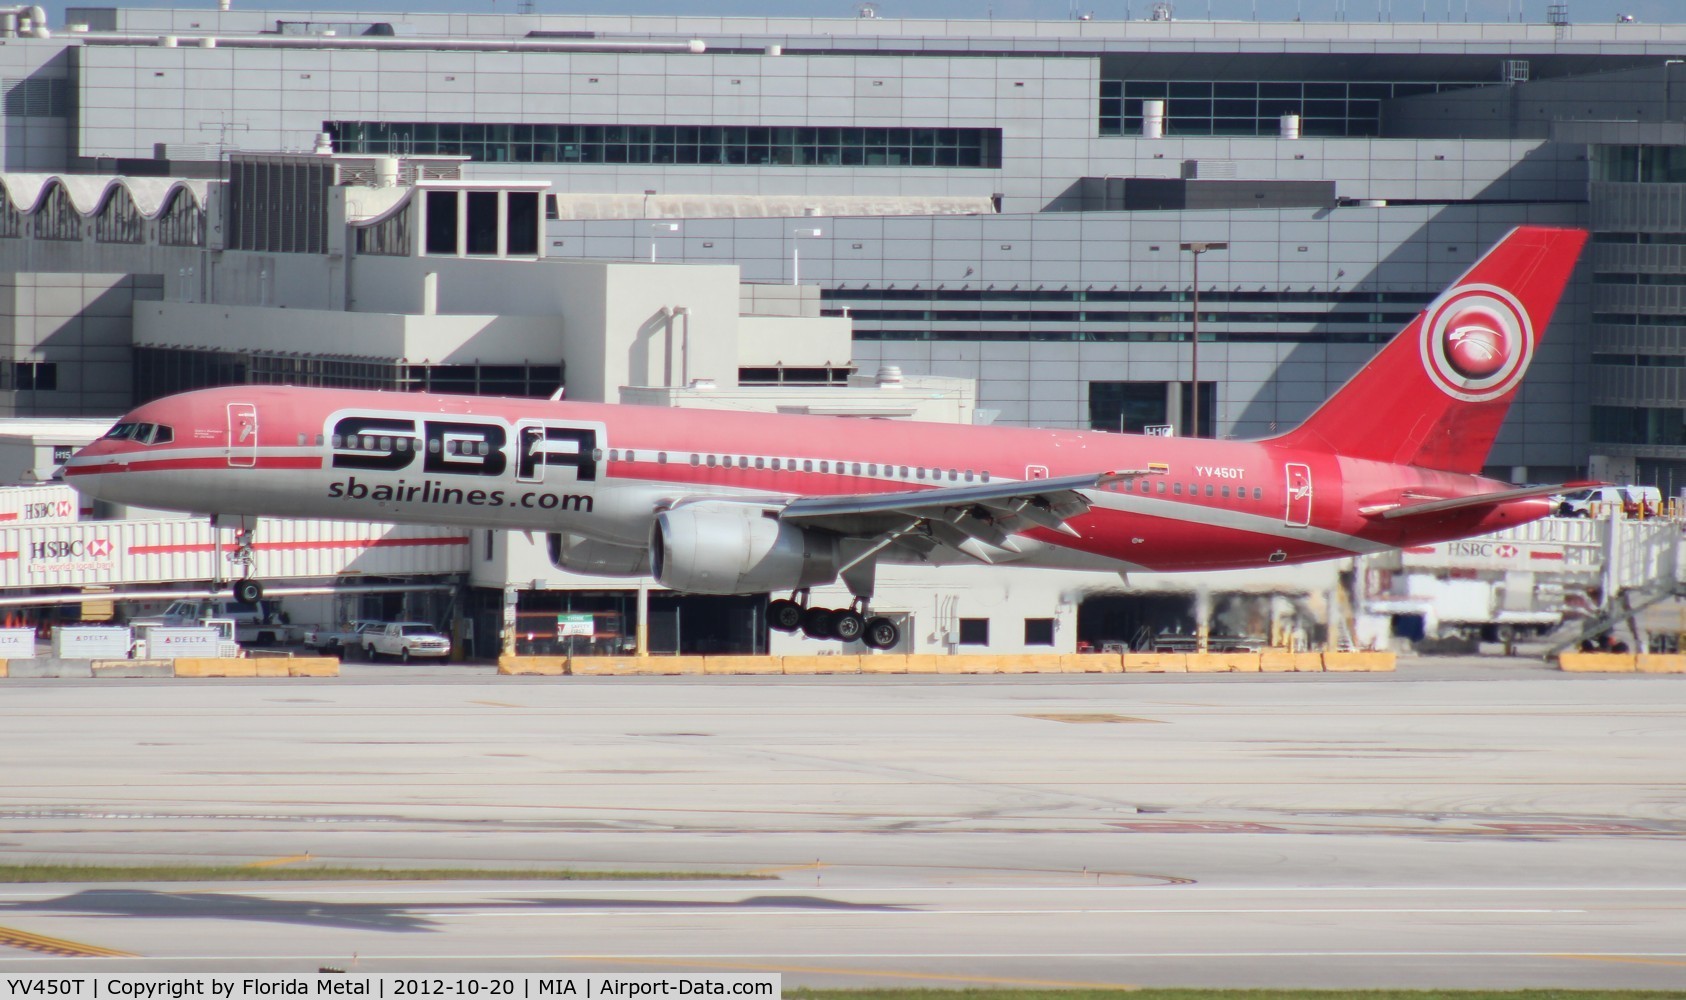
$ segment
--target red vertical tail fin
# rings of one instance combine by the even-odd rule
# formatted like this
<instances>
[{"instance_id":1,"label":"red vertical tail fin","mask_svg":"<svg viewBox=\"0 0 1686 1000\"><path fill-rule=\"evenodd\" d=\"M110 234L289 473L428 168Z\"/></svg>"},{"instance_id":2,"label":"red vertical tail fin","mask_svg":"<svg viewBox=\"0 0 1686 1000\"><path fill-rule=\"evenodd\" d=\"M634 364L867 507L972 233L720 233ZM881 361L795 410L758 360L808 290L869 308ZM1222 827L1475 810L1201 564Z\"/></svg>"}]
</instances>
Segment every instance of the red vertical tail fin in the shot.
<instances>
[{"instance_id":1,"label":"red vertical tail fin","mask_svg":"<svg viewBox=\"0 0 1686 1000\"><path fill-rule=\"evenodd\" d=\"M1512 230L1299 427L1274 440L1284 445L1328 449L1347 456L1462 473L1479 473L1587 238L1583 230L1523 226Z\"/></svg>"}]
</instances>

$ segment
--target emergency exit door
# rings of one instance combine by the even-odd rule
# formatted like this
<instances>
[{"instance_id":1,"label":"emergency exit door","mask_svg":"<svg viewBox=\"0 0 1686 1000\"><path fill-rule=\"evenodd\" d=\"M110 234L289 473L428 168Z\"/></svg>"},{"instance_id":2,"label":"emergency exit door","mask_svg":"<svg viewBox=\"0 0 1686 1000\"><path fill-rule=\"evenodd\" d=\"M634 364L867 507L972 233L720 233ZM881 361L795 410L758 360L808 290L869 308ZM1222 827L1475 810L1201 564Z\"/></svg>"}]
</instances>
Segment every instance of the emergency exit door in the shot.
<instances>
[{"instance_id":1,"label":"emergency exit door","mask_svg":"<svg viewBox=\"0 0 1686 1000\"><path fill-rule=\"evenodd\" d=\"M1286 490L1286 499L1285 522L1289 527L1309 527L1312 512L1313 488L1309 466L1297 463L1288 463L1285 470Z\"/></svg>"}]
</instances>

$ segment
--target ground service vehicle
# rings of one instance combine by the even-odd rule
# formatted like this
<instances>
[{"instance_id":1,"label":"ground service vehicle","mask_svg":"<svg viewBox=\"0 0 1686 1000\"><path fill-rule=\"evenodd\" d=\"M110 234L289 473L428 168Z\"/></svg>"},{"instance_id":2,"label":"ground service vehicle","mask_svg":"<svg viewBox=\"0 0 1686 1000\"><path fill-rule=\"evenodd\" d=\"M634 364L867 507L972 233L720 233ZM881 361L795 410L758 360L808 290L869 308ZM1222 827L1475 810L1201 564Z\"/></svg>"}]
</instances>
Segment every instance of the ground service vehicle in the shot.
<instances>
[{"instance_id":1,"label":"ground service vehicle","mask_svg":"<svg viewBox=\"0 0 1686 1000\"><path fill-rule=\"evenodd\" d=\"M1596 511L1605 513L1618 508L1627 517L1649 517L1657 515L1662 510L1662 498L1659 488L1652 486L1595 486L1563 493L1551 498L1556 504L1554 512L1559 517L1590 517Z\"/></svg>"},{"instance_id":2,"label":"ground service vehicle","mask_svg":"<svg viewBox=\"0 0 1686 1000\"><path fill-rule=\"evenodd\" d=\"M883 648L896 646L899 626L870 609L879 562L937 565L978 562L1107 571L1208 571L1320 560L1485 534L1549 515L1548 495L1594 483L1517 488L1479 474L1587 237L1581 230L1523 226L1511 231L1295 430L1262 440L1242 441L516 399L256 385L199 390L145 403L68 461L66 479L94 499L209 514L226 523L270 515L458 525L546 532L552 560L559 568L600 577L650 574L669 590L701 594L785 593L768 607L771 627ZM808 607L809 589L841 579L856 598L845 610Z\"/></svg>"},{"instance_id":3,"label":"ground service vehicle","mask_svg":"<svg viewBox=\"0 0 1686 1000\"><path fill-rule=\"evenodd\" d=\"M317 626L305 631L302 642L305 646L332 654L336 654L346 649L356 650L361 648L363 635L369 630L384 628L384 623L373 620L358 620L346 624L343 628L324 626Z\"/></svg>"},{"instance_id":4,"label":"ground service vehicle","mask_svg":"<svg viewBox=\"0 0 1686 1000\"><path fill-rule=\"evenodd\" d=\"M417 622L397 622L370 629L361 634L364 652L371 661L383 656L391 656L407 662L415 658L442 658L450 656L451 641L430 624Z\"/></svg>"},{"instance_id":5,"label":"ground service vehicle","mask_svg":"<svg viewBox=\"0 0 1686 1000\"><path fill-rule=\"evenodd\" d=\"M136 628L149 625L196 626L218 619L232 621L235 631L234 637L239 643L267 646L287 643L295 639L299 631L285 622L276 601L245 603L224 598L193 598L174 601L161 614L130 620L129 625Z\"/></svg>"}]
</instances>

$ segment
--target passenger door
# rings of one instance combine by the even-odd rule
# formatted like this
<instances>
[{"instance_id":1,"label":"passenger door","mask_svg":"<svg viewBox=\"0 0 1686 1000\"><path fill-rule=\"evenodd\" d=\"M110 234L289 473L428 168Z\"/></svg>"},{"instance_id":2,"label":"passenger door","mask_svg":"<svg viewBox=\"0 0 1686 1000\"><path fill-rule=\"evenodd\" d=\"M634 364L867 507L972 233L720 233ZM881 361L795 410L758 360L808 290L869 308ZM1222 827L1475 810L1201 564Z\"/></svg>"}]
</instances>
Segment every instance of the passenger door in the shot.
<instances>
[{"instance_id":1,"label":"passenger door","mask_svg":"<svg viewBox=\"0 0 1686 1000\"><path fill-rule=\"evenodd\" d=\"M258 416L255 404L245 403L229 403L227 407L228 441L228 465L232 467L254 467L257 462L258 438Z\"/></svg>"},{"instance_id":2,"label":"passenger door","mask_svg":"<svg viewBox=\"0 0 1686 1000\"><path fill-rule=\"evenodd\" d=\"M1310 466L1299 463L1288 463L1285 468L1286 503L1285 512L1285 525L1292 527L1309 527L1312 512L1313 491Z\"/></svg>"}]
</instances>

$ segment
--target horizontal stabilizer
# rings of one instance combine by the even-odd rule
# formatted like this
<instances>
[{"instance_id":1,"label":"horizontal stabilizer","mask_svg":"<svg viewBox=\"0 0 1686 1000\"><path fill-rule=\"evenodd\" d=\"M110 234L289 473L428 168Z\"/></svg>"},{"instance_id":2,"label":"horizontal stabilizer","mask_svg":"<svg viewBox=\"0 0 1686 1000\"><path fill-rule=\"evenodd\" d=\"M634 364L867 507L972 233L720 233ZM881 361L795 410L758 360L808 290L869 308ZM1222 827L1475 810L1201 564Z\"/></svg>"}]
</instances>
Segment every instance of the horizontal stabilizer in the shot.
<instances>
[{"instance_id":1,"label":"horizontal stabilizer","mask_svg":"<svg viewBox=\"0 0 1686 1000\"><path fill-rule=\"evenodd\" d=\"M1449 511L1492 506L1513 501L1548 496L1568 491L1608 485L1599 481L1579 481L1568 483L1520 488L1461 497L1442 498L1413 494L1404 494L1398 502L1371 505L1360 508L1360 513L1367 518L1386 520L1442 513Z\"/></svg>"}]
</instances>

